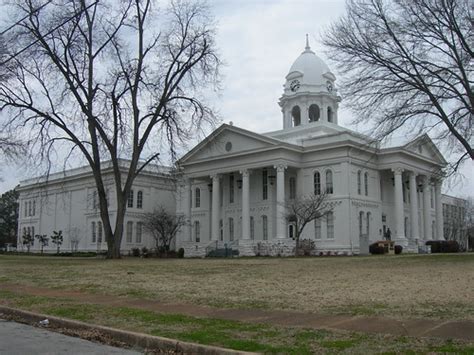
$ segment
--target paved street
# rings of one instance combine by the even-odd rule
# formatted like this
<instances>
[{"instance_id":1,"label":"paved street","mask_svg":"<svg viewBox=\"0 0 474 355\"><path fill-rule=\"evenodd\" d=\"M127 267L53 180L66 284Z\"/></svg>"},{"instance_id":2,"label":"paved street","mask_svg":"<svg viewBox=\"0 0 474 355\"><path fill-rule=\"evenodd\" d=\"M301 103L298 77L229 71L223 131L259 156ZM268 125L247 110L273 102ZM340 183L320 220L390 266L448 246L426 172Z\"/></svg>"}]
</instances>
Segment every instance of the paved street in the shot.
<instances>
[{"instance_id":1,"label":"paved street","mask_svg":"<svg viewBox=\"0 0 474 355\"><path fill-rule=\"evenodd\" d=\"M78 338L68 336L43 329L0 319L0 354L17 355L25 355L29 354L42 355L83 354L92 355L96 354L131 355L141 354L140 352L132 351L113 347L92 342Z\"/></svg>"}]
</instances>

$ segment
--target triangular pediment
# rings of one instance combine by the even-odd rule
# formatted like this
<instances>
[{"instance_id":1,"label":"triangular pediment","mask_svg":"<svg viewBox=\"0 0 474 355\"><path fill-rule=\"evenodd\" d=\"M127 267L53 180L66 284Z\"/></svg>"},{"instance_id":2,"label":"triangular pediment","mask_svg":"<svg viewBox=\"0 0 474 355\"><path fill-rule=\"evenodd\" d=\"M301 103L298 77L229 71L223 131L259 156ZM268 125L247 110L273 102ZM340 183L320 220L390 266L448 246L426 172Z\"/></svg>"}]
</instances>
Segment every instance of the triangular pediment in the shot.
<instances>
[{"instance_id":1,"label":"triangular pediment","mask_svg":"<svg viewBox=\"0 0 474 355\"><path fill-rule=\"evenodd\" d=\"M280 145L285 145L285 143L272 138L268 137L233 126L223 124L183 157L179 160L181 164L209 159L226 157L246 153L251 153L269 148L276 147Z\"/></svg>"},{"instance_id":2,"label":"triangular pediment","mask_svg":"<svg viewBox=\"0 0 474 355\"><path fill-rule=\"evenodd\" d=\"M404 149L422 156L424 157L442 164L446 164L447 163L443 156L436 146L427 134L425 134L408 143L403 147Z\"/></svg>"}]
</instances>

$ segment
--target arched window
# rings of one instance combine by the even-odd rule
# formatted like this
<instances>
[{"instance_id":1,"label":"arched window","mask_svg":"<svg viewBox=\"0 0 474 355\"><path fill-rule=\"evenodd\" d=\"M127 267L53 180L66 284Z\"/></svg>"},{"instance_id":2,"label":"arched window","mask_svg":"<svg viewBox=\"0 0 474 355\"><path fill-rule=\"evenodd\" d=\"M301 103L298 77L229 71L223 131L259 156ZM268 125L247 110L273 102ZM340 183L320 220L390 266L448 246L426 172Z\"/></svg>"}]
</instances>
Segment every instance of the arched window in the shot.
<instances>
[{"instance_id":1,"label":"arched window","mask_svg":"<svg viewBox=\"0 0 474 355\"><path fill-rule=\"evenodd\" d=\"M262 218L262 226L263 240L268 240L268 219L266 215L263 215Z\"/></svg>"},{"instance_id":2,"label":"arched window","mask_svg":"<svg viewBox=\"0 0 474 355\"><path fill-rule=\"evenodd\" d=\"M143 207L143 193L141 190L137 192L137 207L138 209L142 209Z\"/></svg>"},{"instance_id":3,"label":"arched window","mask_svg":"<svg viewBox=\"0 0 474 355\"><path fill-rule=\"evenodd\" d=\"M315 239L321 239L321 219L319 218L318 217L315 221Z\"/></svg>"},{"instance_id":4,"label":"arched window","mask_svg":"<svg viewBox=\"0 0 474 355\"><path fill-rule=\"evenodd\" d=\"M329 212L327 215L327 239L333 239L334 237L334 217L333 212Z\"/></svg>"},{"instance_id":5,"label":"arched window","mask_svg":"<svg viewBox=\"0 0 474 355\"><path fill-rule=\"evenodd\" d=\"M133 208L134 195L134 191L132 190L131 189L128 195L127 202L127 207L132 208Z\"/></svg>"},{"instance_id":6,"label":"arched window","mask_svg":"<svg viewBox=\"0 0 474 355\"><path fill-rule=\"evenodd\" d=\"M370 223L371 213L369 212L367 212L366 219L366 232L367 236L370 236Z\"/></svg>"},{"instance_id":7,"label":"arched window","mask_svg":"<svg viewBox=\"0 0 474 355\"><path fill-rule=\"evenodd\" d=\"M362 212L359 212L359 235L362 236L363 234L363 224L364 212L360 211Z\"/></svg>"},{"instance_id":8,"label":"arched window","mask_svg":"<svg viewBox=\"0 0 474 355\"><path fill-rule=\"evenodd\" d=\"M141 222L137 222L136 227L136 234L135 238L136 243L142 243L142 239L143 223Z\"/></svg>"},{"instance_id":9,"label":"arched window","mask_svg":"<svg viewBox=\"0 0 474 355\"><path fill-rule=\"evenodd\" d=\"M331 194L333 194L333 175L331 170L326 170L326 193Z\"/></svg>"},{"instance_id":10,"label":"arched window","mask_svg":"<svg viewBox=\"0 0 474 355\"><path fill-rule=\"evenodd\" d=\"M254 218L252 215L250 218L250 236L251 240L254 240L255 238L255 225Z\"/></svg>"},{"instance_id":11,"label":"arched window","mask_svg":"<svg viewBox=\"0 0 474 355\"><path fill-rule=\"evenodd\" d=\"M333 120L333 112L331 107L328 107L327 110L327 116L328 122L331 122L332 124Z\"/></svg>"},{"instance_id":12,"label":"arched window","mask_svg":"<svg viewBox=\"0 0 474 355\"><path fill-rule=\"evenodd\" d=\"M361 192L361 173L360 169L357 173L357 192L360 196Z\"/></svg>"},{"instance_id":13,"label":"arched window","mask_svg":"<svg viewBox=\"0 0 474 355\"><path fill-rule=\"evenodd\" d=\"M132 221L128 221L126 225L126 242L128 243L132 243L133 239L133 223Z\"/></svg>"},{"instance_id":14,"label":"arched window","mask_svg":"<svg viewBox=\"0 0 474 355\"><path fill-rule=\"evenodd\" d=\"M320 109L318 105L317 104L313 104L311 105L310 105L308 113L309 117L309 122L312 122L319 121L320 117Z\"/></svg>"},{"instance_id":15,"label":"arched window","mask_svg":"<svg viewBox=\"0 0 474 355\"><path fill-rule=\"evenodd\" d=\"M234 240L234 220L233 218L229 218L229 240L232 241Z\"/></svg>"},{"instance_id":16,"label":"arched window","mask_svg":"<svg viewBox=\"0 0 474 355\"><path fill-rule=\"evenodd\" d=\"M94 222L91 222L91 239L92 243L96 243L96 222L92 221Z\"/></svg>"},{"instance_id":17,"label":"arched window","mask_svg":"<svg viewBox=\"0 0 474 355\"><path fill-rule=\"evenodd\" d=\"M195 208L199 208L200 206L200 188L196 188L195 191Z\"/></svg>"},{"instance_id":18,"label":"arched window","mask_svg":"<svg viewBox=\"0 0 474 355\"><path fill-rule=\"evenodd\" d=\"M321 194L321 177L319 172L315 172L314 175L314 194L317 195Z\"/></svg>"},{"instance_id":19,"label":"arched window","mask_svg":"<svg viewBox=\"0 0 474 355\"><path fill-rule=\"evenodd\" d=\"M102 243L102 222L98 221L100 222L97 222L97 241L98 243Z\"/></svg>"},{"instance_id":20,"label":"arched window","mask_svg":"<svg viewBox=\"0 0 474 355\"><path fill-rule=\"evenodd\" d=\"M296 181L295 177L290 177L289 182L289 198L291 199L295 199L296 197Z\"/></svg>"},{"instance_id":21,"label":"arched window","mask_svg":"<svg viewBox=\"0 0 474 355\"><path fill-rule=\"evenodd\" d=\"M195 240L196 242L200 242L200 223L199 221L195 221L194 224L194 228Z\"/></svg>"},{"instance_id":22,"label":"arched window","mask_svg":"<svg viewBox=\"0 0 474 355\"><path fill-rule=\"evenodd\" d=\"M299 106L295 106L292 108L292 112L293 126L295 127L300 125L301 123L301 111Z\"/></svg>"},{"instance_id":23,"label":"arched window","mask_svg":"<svg viewBox=\"0 0 474 355\"><path fill-rule=\"evenodd\" d=\"M369 173L365 172L364 177L364 182L365 196L368 196L368 174Z\"/></svg>"}]
</instances>

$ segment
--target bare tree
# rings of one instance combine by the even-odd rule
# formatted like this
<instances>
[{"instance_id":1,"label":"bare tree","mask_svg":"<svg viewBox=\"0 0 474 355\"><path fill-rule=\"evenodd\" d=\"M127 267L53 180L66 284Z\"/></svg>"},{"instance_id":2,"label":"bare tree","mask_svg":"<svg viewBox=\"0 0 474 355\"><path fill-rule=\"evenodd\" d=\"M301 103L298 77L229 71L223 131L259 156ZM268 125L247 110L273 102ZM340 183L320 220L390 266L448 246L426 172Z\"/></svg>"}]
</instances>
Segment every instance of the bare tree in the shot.
<instances>
[{"instance_id":1,"label":"bare tree","mask_svg":"<svg viewBox=\"0 0 474 355\"><path fill-rule=\"evenodd\" d=\"M430 132L433 137L446 144L456 158L451 164L455 172L463 160L474 159L474 151L472 146L474 102L473 87L473 31L472 7L469 0L347 0L347 14L329 28L324 37L323 41L343 78L340 88L347 104L357 115L356 122L373 122L379 140L400 129L418 134Z\"/></svg>"},{"instance_id":2,"label":"bare tree","mask_svg":"<svg viewBox=\"0 0 474 355\"><path fill-rule=\"evenodd\" d=\"M215 25L205 4L199 1L172 0L167 9L155 9L156 2L149 0L102 1L84 0L66 0L54 2L39 10L35 0L22 0L17 2L20 16L28 15L26 20L20 23L16 36L20 45L34 44L14 58L7 80L0 83L0 109L9 111L7 126L30 135L32 150L38 152L39 157L48 158L54 151L66 159L74 155L86 160L92 171L99 199L99 208L110 258L119 258L127 198L135 178L145 167L158 158L163 149L175 156L177 146L184 143L206 123L215 123L215 117L201 97L205 88L218 84L220 62L214 44ZM117 205L116 219L110 220L103 175L104 161L111 161ZM129 159L128 167L122 168L120 163L122 157Z\"/></svg>"},{"instance_id":3,"label":"bare tree","mask_svg":"<svg viewBox=\"0 0 474 355\"><path fill-rule=\"evenodd\" d=\"M152 236L155 242L157 252L162 251L166 254L170 249L171 244L180 228L188 223L186 220L184 215L178 215L169 212L160 206L152 212L146 213L143 218L143 224L144 230Z\"/></svg>"},{"instance_id":4,"label":"bare tree","mask_svg":"<svg viewBox=\"0 0 474 355\"><path fill-rule=\"evenodd\" d=\"M43 254L44 248L46 246L48 246L49 242L49 237L47 235L43 235L37 234L39 235L35 235L35 237L38 241L40 245L41 249L40 248L41 254Z\"/></svg>"},{"instance_id":5,"label":"bare tree","mask_svg":"<svg viewBox=\"0 0 474 355\"><path fill-rule=\"evenodd\" d=\"M292 221L295 225L295 240L296 242L295 255L299 255L300 239L304 229L310 222L320 219L328 215L329 212L332 212L333 208L332 204L328 200L328 196L325 192L321 194L302 196L289 200L285 203L286 211L286 219L291 223Z\"/></svg>"}]
</instances>

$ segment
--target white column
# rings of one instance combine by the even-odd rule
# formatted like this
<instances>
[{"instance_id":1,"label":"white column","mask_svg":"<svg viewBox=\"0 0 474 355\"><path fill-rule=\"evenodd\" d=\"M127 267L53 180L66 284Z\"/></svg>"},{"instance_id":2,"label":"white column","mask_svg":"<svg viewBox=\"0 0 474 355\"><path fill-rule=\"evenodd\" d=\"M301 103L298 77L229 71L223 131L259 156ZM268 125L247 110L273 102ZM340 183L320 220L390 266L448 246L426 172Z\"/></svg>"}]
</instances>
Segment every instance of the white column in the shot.
<instances>
[{"instance_id":1,"label":"white column","mask_svg":"<svg viewBox=\"0 0 474 355\"><path fill-rule=\"evenodd\" d=\"M420 238L419 228L418 213L418 197L417 192L416 173L411 171L409 178L410 196L410 202L411 202L410 206L411 228L411 238L413 241Z\"/></svg>"},{"instance_id":2,"label":"white column","mask_svg":"<svg viewBox=\"0 0 474 355\"><path fill-rule=\"evenodd\" d=\"M215 175L211 176L212 180L212 209L211 230L211 240L219 240L219 233L220 211L220 175Z\"/></svg>"},{"instance_id":3,"label":"white column","mask_svg":"<svg viewBox=\"0 0 474 355\"><path fill-rule=\"evenodd\" d=\"M286 165L279 165L274 167L277 169L276 194L276 237L280 239L286 238L286 219L285 196L285 173Z\"/></svg>"},{"instance_id":4,"label":"white column","mask_svg":"<svg viewBox=\"0 0 474 355\"><path fill-rule=\"evenodd\" d=\"M192 202L191 179L185 179L183 189L183 204L182 209L185 216L185 219L187 223L184 228L184 241L192 241L191 226L191 215L192 217L191 210Z\"/></svg>"},{"instance_id":5,"label":"white column","mask_svg":"<svg viewBox=\"0 0 474 355\"><path fill-rule=\"evenodd\" d=\"M444 240L444 236L443 234L444 230L443 215L442 206L441 195L441 191L442 181L438 179L435 183L435 197L436 219L436 236L437 240Z\"/></svg>"},{"instance_id":6,"label":"white column","mask_svg":"<svg viewBox=\"0 0 474 355\"><path fill-rule=\"evenodd\" d=\"M242 239L250 239L250 192L249 173L248 169L241 171L242 177Z\"/></svg>"},{"instance_id":7,"label":"white column","mask_svg":"<svg viewBox=\"0 0 474 355\"><path fill-rule=\"evenodd\" d=\"M425 176L423 183L423 199L424 233L424 240L431 240L432 238L431 212L431 190L430 181L429 177Z\"/></svg>"},{"instance_id":8,"label":"white column","mask_svg":"<svg viewBox=\"0 0 474 355\"><path fill-rule=\"evenodd\" d=\"M402 243L406 242L406 239L404 231L404 211L403 198L402 175L403 169L397 168L392 170L394 174L395 190L395 194L394 198L395 202L395 220L396 224L395 237L395 241L398 243L402 242Z\"/></svg>"}]
</instances>

